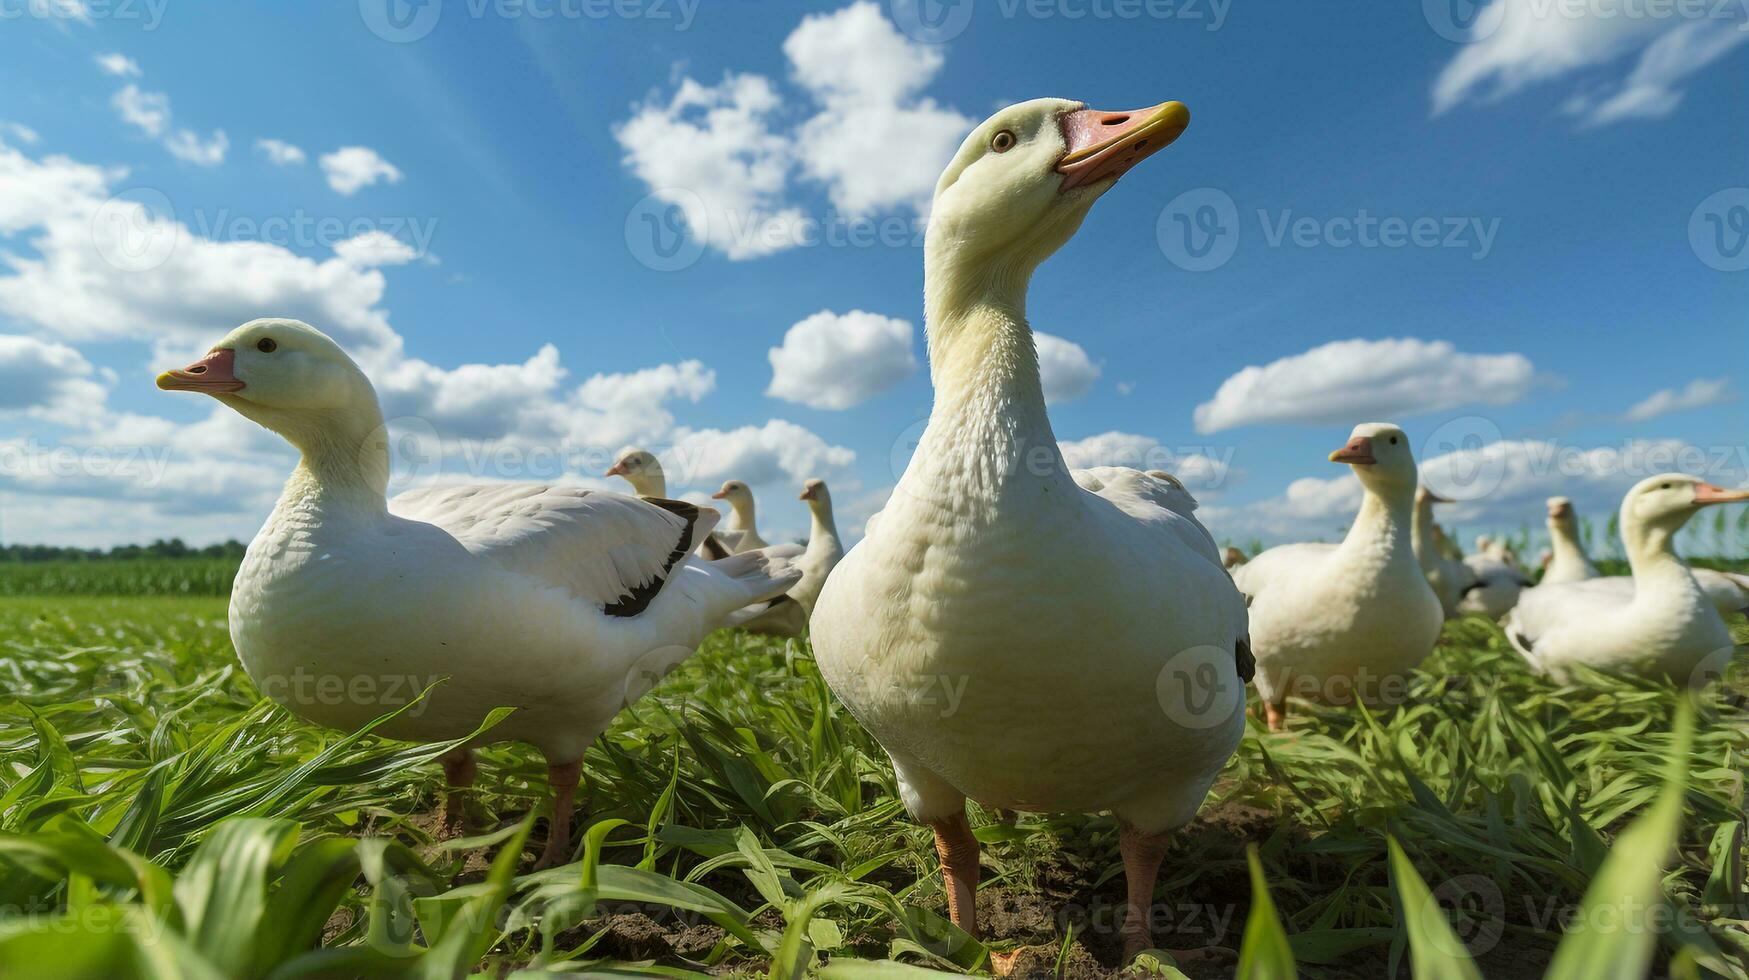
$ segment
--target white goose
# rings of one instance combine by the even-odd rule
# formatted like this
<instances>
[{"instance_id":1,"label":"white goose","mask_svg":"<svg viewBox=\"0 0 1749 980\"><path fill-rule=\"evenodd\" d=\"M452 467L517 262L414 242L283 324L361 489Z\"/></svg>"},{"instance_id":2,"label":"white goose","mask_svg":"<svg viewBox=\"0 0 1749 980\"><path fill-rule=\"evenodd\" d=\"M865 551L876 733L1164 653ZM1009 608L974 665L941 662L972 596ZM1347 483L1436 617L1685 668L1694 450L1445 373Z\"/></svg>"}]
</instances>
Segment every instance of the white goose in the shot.
<instances>
[{"instance_id":1,"label":"white goose","mask_svg":"<svg viewBox=\"0 0 1749 980\"><path fill-rule=\"evenodd\" d=\"M1129 166L1173 140L1189 122L1186 109L1175 101L1131 113L1103 113L1055 99L1026 102L1000 111L972 131L944 172L935 191L925 242L926 324L935 397L927 428L879 519L828 579L813 616L813 641L821 670L841 700L887 749L908 811L935 831L952 921L977 936L978 845L964 811L967 797L990 807L1039 811L1111 810L1120 822L1130 912L1121 930L1131 952L1149 944L1147 918L1169 831L1190 821L1243 733L1246 612L1208 532L1180 507L1171 484L1130 469L1086 489L1064 463L1047 415L1034 343L1024 310L1033 269L1070 239L1091 206Z\"/></svg>"},{"instance_id":2,"label":"white goose","mask_svg":"<svg viewBox=\"0 0 1749 980\"><path fill-rule=\"evenodd\" d=\"M732 508L728 526L717 531L716 536L733 555L767 547L767 543L757 531L754 498L749 486L738 479L724 482L720 489L711 495L712 499L726 499Z\"/></svg>"},{"instance_id":3,"label":"white goose","mask_svg":"<svg viewBox=\"0 0 1749 980\"><path fill-rule=\"evenodd\" d=\"M373 386L353 361L328 336L297 320L261 319L232 330L202 361L158 377L159 388L207 393L290 441L302 456L275 509L249 548L232 592L229 626L242 664L263 692L312 722L354 730L396 705L383 697L309 697L299 679L338 680L345 691L419 690L445 676L427 700L378 729L384 735L421 742L466 737L495 706L518 709L486 737L530 742L547 757L556 817L541 862L546 865L567 857L570 815L582 754L622 707L684 658L733 609L786 590L801 574L758 552L715 563L694 562L687 553L714 525L716 512L675 501L652 502L611 493L544 485L500 484L429 489L385 500L390 471L386 432ZM445 759L446 773L458 789L473 779L472 756L465 748Z\"/></svg>"},{"instance_id":4,"label":"white goose","mask_svg":"<svg viewBox=\"0 0 1749 980\"><path fill-rule=\"evenodd\" d=\"M1600 592L1611 590L1624 602L1631 600L1634 590L1632 576L1602 576L1588 559L1577 534L1577 519L1570 501L1564 497L1555 497L1548 500L1549 512L1548 524L1551 536L1553 558L1539 585L1586 581L1594 583L1589 587ZM1749 611L1749 576L1703 568L1690 568L1691 574L1722 617Z\"/></svg>"},{"instance_id":5,"label":"white goose","mask_svg":"<svg viewBox=\"0 0 1749 980\"><path fill-rule=\"evenodd\" d=\"M633 448L625 451L613 465L603 474L607 477L619 476L629 482L637 495L645 497L667 498L665 473L656 455L642 449Z\"/></svg>"},{"instance_id":6,"label":"white goose","mask_svg":"<svg viewBox=\"0 0 1749 980\"><path fill-rule=\"evenodd\" d=\"M1461 612L1480 614L1497 621L1516 605L1523 590L1533 585L1529 577L1517 566L1514 554L1505 542L1496 542L1484 535L1477 538L1478 553L1465 557L1464 562L1474 574L1476 584L1470 588L1460 604Z\"/></svg>"},{"instance_id":7,"label":"white goose","mask_svg":"<svg viewBox=\"0 0 1749 980\"><path fill-rule=\"evenodd\" d=\"M1446 619L1453 618L1459 614L1459 605L1466 592L1476 584L1474 573L1464 562L1447 558L1442 552L1440 545L1440 531L1431 511L1434 504L1450 502L1422 486L1417 490L1413 518L1413 549L1422 570L1440 602Z\"/></svg>"},{"instance_id":8,"label":"white goose","mask_svg":"<svg viewBox=\"0 0 1749 980\"><path fill-rule=\"evenodd\" d=\"M1668 677L1679 681L1696 682L1696 668L1716 656L1729 657L1734 639L1717 610L1672 546L1677 531L1704 506L1749 500L1749 490L1727 490L1684 474L1671 473L1644 479L1627 493L1621 508L1620 527L1633 577L1626 592L1616 579L1602 578L1547 585L1527 590L1503 624L1510 642L1538 670L1562 682L1569 678L1574 665Z\"/></svg>"},{"instance_id":9,"label":"white goose","mask_svg":"<svg viewBox=\"0 0 1749 980\"><path fill-rule=\"evenodd\" d=\"M802 572L802 578L785 596L772 601L766 612L738 624L741 628L754 632L785 636L799 636L804 630L826 581L845 553L835 523L829 489L822 479L809 479L799 497L810 508L811 524L807 546L792 561Z\"/></svg>"},{"instance_id":10,"label":"white goose","mask_svg":"<svg viewBox=\"0 0 1749 980\"><path fill-rule=\"evenodd\" d=\"M1407 436L1394 424L1368 423L1357 426L1344 448L1330 454L1330 461L1350 464L1365 490L1361 509L1341 545L1307 543L1282 546L1265 551L1234 571L1235 584L1250 598L1251 637L1258 668L1256 680L1270 728L1279 731L1285 720L1287 696L1335 704L1388 701L1404 682L1406 674L1428 655L1439 635L1444 617L1440 602L1425 576L1410 543L1418 475Z\"/></svg>"}]
</instances>

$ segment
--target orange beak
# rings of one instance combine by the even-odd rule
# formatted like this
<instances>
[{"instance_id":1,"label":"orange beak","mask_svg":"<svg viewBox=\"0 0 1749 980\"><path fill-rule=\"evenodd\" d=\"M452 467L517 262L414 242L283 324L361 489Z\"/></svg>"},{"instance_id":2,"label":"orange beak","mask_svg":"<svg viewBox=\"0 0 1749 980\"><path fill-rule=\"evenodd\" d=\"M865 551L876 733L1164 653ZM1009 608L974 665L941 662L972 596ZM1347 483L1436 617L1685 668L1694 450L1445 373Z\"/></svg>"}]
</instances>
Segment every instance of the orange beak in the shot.
<instances>
[{"instance_id":1,"label":"orange beak","mask_svg":"<svg viewBox=\"0 0 1749 980\"><path fill-rule=\"evenodd\" d=\"M168 391L192 391L212 394L242 391L246 385L235 376L235 351L231 349L215 349L203 358L181 369L165 372L159 375L156 380L157 388Z\"/></svg>"},{"instance_id":2,"label":"orange beak","mask_svg":"<svg viewBox=\"0 0 1749 980\"><path fill-rule=\"evenodd\" d=\"M623 461L614 463L604 474L604 477L622 476L626 475L627 470Z\"/></svg>"},{"instance_id":3,"label":"orange beak","mask_svg":"<svg viewBox=\"0 0 1749 980\"><path fill-rule=\"evenodd\" d=\"M1118 178L1139 162L1172 142L1186 130L1190 117L1189 110L1181 102L1169 101L1147 109L1113 112L1085 109L1069 112L1061 118L1061 127L1067 149L1055 168L1064 176L1060 191Z\"/></svg>"},{"instance_id":4,"label":"orange beak","mask_svg":"<svg viewBox=\"0 0 1749 980\"><path fill-rule=\"evenodd\" d=\"M1730 490L1708 483L1701 483L1695 489L1695 504L1704 505L1749 501L1749 489Z\"/></svg>"},{"instance_id":5,"label":"orange beak","mask_svg":"<svg viewBox=\"0 0 1749 980\"><path fill-rule=\"evenodd\" d=\"M813 499L813 492L811 488L806 488L798 495L798 500L806 501Z\"/></svg>"},{"instance_id":6,"label":"orange beak","mask_svg":"<svg viewBox=\"0 0 1749 980\"><path fill-rule=\"evenodd\" d=\"M1556 519L1564 518L1572 513L1572 507L1570 503L1561 503L1563 504L1552 505L1548 507L1548 517Z\"/></svg>"},{"instance_id":7,"label":"orange beak","mask_svg":"<svg viewBox=\"0 0 1749 980\"><path fill-rule=\"evenodd\" d=\"M1332 462L1354 465L1374 465L1377 461L1373 453L1370 437L1353 437L1343 448L1329 454L1328 459Z\"/></svg>"},{"instance_id":8,"label":"orange beak","mask_svg":"<svg viewBox=\"0 0 1749 980\"><path fill-rule=\"evenodd\" d=\"M720 490L711 494L711 499L726 499L728 495L726 491Z\"/></svg>"}]
</instances>

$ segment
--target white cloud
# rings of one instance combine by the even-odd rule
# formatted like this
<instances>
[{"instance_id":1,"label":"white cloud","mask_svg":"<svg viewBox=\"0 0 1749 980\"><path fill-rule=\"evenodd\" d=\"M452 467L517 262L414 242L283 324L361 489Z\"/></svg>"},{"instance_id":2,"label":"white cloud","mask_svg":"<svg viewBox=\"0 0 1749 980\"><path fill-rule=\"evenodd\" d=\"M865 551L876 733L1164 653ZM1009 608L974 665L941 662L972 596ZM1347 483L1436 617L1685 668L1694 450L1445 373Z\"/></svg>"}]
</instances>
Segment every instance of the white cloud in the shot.
<instances>
[{"instance_id":1,"label":"white cloud","mask_svg":"<svg viewBox=\"0 0 1749 980\"><path fill-rule=\"evenodd\" d=\"M714 429L678 429L665 458L675 460L681 484L713 491L722 480L737 479L756 485L794 484L797 493L803 480L813 477L829 478L845 472L854 463L856 454L849 448L830 444L803 426L781 419L771 419L761 426L745 426L726 431Z\"/></svg>"},{"instance_id":2,"label":"white cloud","mask_svg":"<svg viewBox=\"0 0 1749 980\"><path fill-rule=\"evenodd\" d=\"M0 416L21 415L66 425L82 424L102 411L108 388L99 379L98 371L76 350L66 345L24 336L0 335Z\"/></svg>"},{"instance_id":3,"label":"white cloud","mask_svg":"<svg viewBox=\"0 0 1749 980\"><path fill-rule=\"evenodd\" d=\"M333 250L341 259L354 266L362 268L380 266L403 265L419 257L417 250L383 230L371 230L334 244Z\"/></svg>"},{"instance_id":4,"label":"white cloud","mask_svg":"<svg viewBox=\"0 0 1749 980\"><path fill-rule=\"evenodd\" d=\"M221 129L205 139L189 129L168 130L172 114L168 95L160 92L145 92L132 82L112 96L112 105L123 120L152 138L160 138L168 151L177 158L200 166L215 166L223 162L229 146L227 135Z\"/></svg>"},{"instance_id":5,"label":"white cloud","mask_svg":"<svg viewBox=\"0 0 1749 980\"><path fill-rule=\"evenodd\" d=\"M1058 404L1072 401L1085 395L1099 379L1101 370L1078 344L1043 332L1034 331L1044 396L1048 404Z\"/></svg>"},{"instance_id":6,"label":"white cloud","mask_svg":"<svg viewBox=\"0 0 1749 980\"><path fill-rule=\"evenodd\" d=\"M912 349L913 326L910 322L857 310L840 315L824 309L789 327L780 346L767 351L773 374L766 395L820 409L842 410L860 403L892 386L915 371L918 365Z\"/></svg>"},{"instance_id":7,"label":"white cloud","mask_svg":"<svg viewBox=\"0 0 1749 980\"><path fill-rule=\"evenodd\" d=\"M94 59L103 71L111 75L121 77L138 77L142 75L142 71L136 62L131 58L118 52L97 54Z\"/></svg>"},{"instance_id":8,"label":"white cloud","mask_svg":"<svg viewBox=\"0 0 1749 980\"><path fill-rule=\"evenodd\" d=\"M266 155L273 164L280 166L300 165L306 162L307 157L304 150L297 146L284 141L270 138L261 138L256 140L255 147Z\"/></svg>"},{"instance_id":9,"label":"white cloud","mask_svg":"<svg viewBox=\"0 0 1749 980\"><path fill-rule=\"evenodd\" d=\"M1563 109L1591 126L1632 118L1656 118L1669 115L1681 102L1683 82L1748 39L1742 4L1667 5L1660 9L1638 4L1632 11L1618 4L1552 4L1542 0L1494 0L1488 9L1477 12L1473 22L1491 28L1485 35L1465 45L1439 75L1432 89L1432 111L1436 116L1466 102L1496 102L1533 85L1587 72L1594 75L1635 51L1640 56L1624 78L1602 80L1568 98Z\"/></svg>"},{"instance_id":10,"label":"white cloud","mask_svg":"<svg viewBox=\"0 0 1749 980\"><path fill-rule=\"evenodd\" d=\"M1263 366L1248 366L1224 381L1211 400L1195 408L1196 431L1210 433L1246 425L1272 423L1346 424L1369 420L1387 420L1440 411L1467 404L1504 405L1522 398L1536 380L1532 363L1520 353L1468 354L1456 351L1450 342L1393 338L1380 340L1355 339L1331 342Z\"/></svg>"},{"instance_id":11,"label":"white cloud","mask_svg":"<svg viewBox=\"0 0 1749 980\"><path fill-rule=\"evenodd\" d=\"M1627 421L1642 421L1675 412L1724 404L1734 401L1737 396L1729 378L1695 379L1680 389L1661 389L1628 409L1624 416Z\"/></svg>"},{"instance_id":12,"label":"white cloud","mask_svg":"<svg viewBox=\"0 0 1749 980\"><path fill-rule=\"evenodd\" d=\"M862 0L836 12L806 17L782 45L794 78L813 104L812 114L795 127L786 124L785 104L771 80L756 74L730 73L715 87L684 77L668 100L653 99L636 108L632 117L614 129L628 170L644 182L658 199L680 207L694 236L734 260L757 257L806 243L815 232L795 200L797 176L821 183L842 220L858 220L887 209L926 210L935 181L973 120L917 94L943 66L942 50L903 38L884 17L876 4Z\"/></svg>"},{"instance_id":13,"label":"white cloud","mask_svg":"<svg viewBox=\"0 0 1749 980\"><path fill-rule=\"evenodd\" d=\"M167 128L171 115L168 96L161 92L146 92L130 82L112 96L112 105L124 121L138 128L147 135L156 138L161 136Z\"/></svg>"},{"instance_id":14,"label":"white cloud","mask_svg":"<svg viewBox=\"0 0 1749 980\"><path fill-rule=\"evenodd\" d=\"M1361 485L1351 472L1331 477L1305 477L1292 481L1281 495L1238 506L1212 506L1199 508L1198 516L1217 540L1247 540L1254 538L1277 542L1339 539L1358 511L1362 496Z\"/></svg>"},{"instance_id":15,"label":"white cloud","mask_svg":"<svg viewBox=\"0 0 1749 980\"><path fill-rule=\"evenodd\" d=\"M1209 455L1202 449L1175 449L1165 446L1153 437L1114 430L1077 440L1060 441L1059 446L1069 467L1078 469L1105 466L1119 466L1142 470L1163 470L1176 476L1195 493L1219 489L1228 482L1230 471L1229 462Z\"/></svg>"},{"instance_id":16,"label":"white cloud","mask_svg":"<svg viewBox=\"0 0 1749 980\"><path fill-rule=\"evenodd\" d=\"M321 156L318 161L330 187L342 195L351 195L364 188L382 181L392 184L400 182L403 173L367 146L347 146Z\"/></svg>"},{"instance_id":17,"label":"white cloud","mask_svg":"<svg viewBox=\"0 0 1749 980\"><path fill-rule=\"evenodd\" d=\"M850 217L861 217L889 207L906 206L919 213L925 212L939 174L975 121L930 99L915 98L940 70L945 60L942 47L914 42L901 35L873 3L862 0L838 11L807 16L782 45L797 80L822 107L796 134L797 154L806 175L826 184L833 204Z\"/></svg>"},{"instance_id":18,"label":"white cloud","mask_svg":"<svg viewBox=\"0 0 1749 980\"><path fill-rule=\"evenodd\" d=\"M20 123L7 121L8 122L0 122L0 135L9 136L22 144L29 145L37 143L41 136L32 128Z\"/></svg>"}]
</instances>

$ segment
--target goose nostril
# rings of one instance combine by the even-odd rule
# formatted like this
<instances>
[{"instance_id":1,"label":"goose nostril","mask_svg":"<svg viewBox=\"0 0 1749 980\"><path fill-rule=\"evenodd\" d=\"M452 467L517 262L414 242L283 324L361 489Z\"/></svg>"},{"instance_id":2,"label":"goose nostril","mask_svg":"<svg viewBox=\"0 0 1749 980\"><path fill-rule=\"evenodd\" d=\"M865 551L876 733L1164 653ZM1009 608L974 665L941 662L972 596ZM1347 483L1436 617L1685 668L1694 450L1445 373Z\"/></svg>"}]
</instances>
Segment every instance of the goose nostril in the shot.
<instances>
[{"instance_id":1,"label":"goose nostril","mask_svg":"<svg viewBox=\"0 0 1749 980\"><path fill-rule=\"evenodd\" d=\"M187 369L187 373L194 374L205 374L208 368L204 365L196 365Z\"/></svg>"},{"instance_id":2,"label":"goose nostril","mask_svg":"<svg viewBox=\"0 0 1749 980\"><path fill-rule=\"evenodd\" d=\"M1119 114L1121 115L1109 116L1102 120L1102 125L1111 126L1121 124L1129 120L1128 114Z\"/></svg>"}]
</instances>

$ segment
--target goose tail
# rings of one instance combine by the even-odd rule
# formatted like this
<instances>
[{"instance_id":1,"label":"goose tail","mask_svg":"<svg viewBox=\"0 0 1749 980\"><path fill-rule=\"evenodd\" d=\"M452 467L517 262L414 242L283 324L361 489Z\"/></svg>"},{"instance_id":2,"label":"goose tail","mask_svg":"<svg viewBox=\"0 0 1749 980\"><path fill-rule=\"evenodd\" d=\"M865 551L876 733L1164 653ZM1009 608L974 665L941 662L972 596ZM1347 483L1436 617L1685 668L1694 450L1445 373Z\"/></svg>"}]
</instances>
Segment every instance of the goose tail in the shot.
<instances>
[{"instance_id":1,"label":"goose tail","mask_svg":"<svg viewBox=\"0 0 1749 980\"><path fill-rule=\"evenodd\" d=\"M725 575L732 587L726 597L729 606L721 615L726 616L733 610L774 599L788 592L803 576L790 546L776 546L772 548L749 551L708 563L710 568Z\"/></svg>"}]
</instances>

